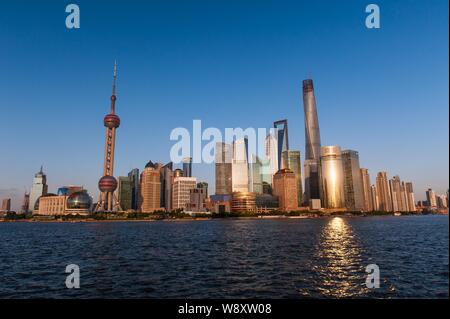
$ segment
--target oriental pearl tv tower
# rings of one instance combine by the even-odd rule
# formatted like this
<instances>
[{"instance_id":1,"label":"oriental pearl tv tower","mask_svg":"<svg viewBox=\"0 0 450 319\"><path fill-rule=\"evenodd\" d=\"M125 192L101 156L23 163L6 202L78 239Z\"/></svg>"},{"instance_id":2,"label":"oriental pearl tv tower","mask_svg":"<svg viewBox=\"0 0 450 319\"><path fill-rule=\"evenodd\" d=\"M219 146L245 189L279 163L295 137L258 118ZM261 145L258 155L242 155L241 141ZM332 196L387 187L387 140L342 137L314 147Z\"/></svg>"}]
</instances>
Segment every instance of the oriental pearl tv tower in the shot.
<instances>
[{"instance_id":1,"label":"oriental pearl tv tower","mask_svg":"<svg viewBox=\"0 0 450 319\"><path fill-rule=\"evenodd\" d=\"M104 125L106 129L105 153L104 158L103 177L100 178L98 185L101 195L100 200L97 204L95 210L96 212L106 211L110 212L114 210L121 210L118 200L115 198L114 193L118 185L117 181L113 175L115 139L116 130L120 125L120 118L115 113L116 91L117 67L117 62L114 65L114 73L112 89L110 113L104 117Z\"/></svg>"}]
</instances>

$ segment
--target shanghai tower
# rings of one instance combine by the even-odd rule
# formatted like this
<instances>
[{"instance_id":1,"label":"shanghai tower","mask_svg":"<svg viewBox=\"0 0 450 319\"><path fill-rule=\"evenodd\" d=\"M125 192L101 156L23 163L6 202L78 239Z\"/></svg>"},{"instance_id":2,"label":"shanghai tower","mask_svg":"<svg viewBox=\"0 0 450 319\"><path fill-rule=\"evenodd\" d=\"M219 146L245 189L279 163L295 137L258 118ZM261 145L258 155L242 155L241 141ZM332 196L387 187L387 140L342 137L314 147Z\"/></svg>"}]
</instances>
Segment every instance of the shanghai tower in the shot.
<instances>
[{"instance_id":1,"label":"shanghai tower","mask_svg":"<svg viewBox=\"0 0 450 319\"><path fill-rule=\"evenodd\" d=\"M305 187L305 193L304 200L305 204L309 204L310 199L320 199L320 151L321 149L320 134L314 90L313 82L310 78L303 81L303 99L305 123L305 160L304 165Z\"/></svg>"}]
</instances>

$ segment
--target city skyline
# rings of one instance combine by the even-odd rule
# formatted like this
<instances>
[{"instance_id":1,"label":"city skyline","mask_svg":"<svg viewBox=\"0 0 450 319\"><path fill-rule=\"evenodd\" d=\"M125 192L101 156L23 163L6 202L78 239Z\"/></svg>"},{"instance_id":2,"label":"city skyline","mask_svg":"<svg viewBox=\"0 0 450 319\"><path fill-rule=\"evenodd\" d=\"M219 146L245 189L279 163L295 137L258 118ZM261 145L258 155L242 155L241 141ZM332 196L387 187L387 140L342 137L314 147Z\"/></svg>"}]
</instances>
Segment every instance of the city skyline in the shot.
<instances>
[{"instance_id":1,"label":"city skyline","mask_svg":"<svg viewBox=\"0 0 450 319\"><path fill-rule=\"evenodd\" d=\"M322 50L337 42L330 41L313 50L320 56L308 65L296 60L308 60L312 55L289 56L288 63L275 62L276 67L269 67L270 54L285 55L287 46L292 45L295 52L302 48L293 32L281 27L278 31L290 38L283 41L258 39L250 48L255 55L259 44L280 43L284 49L268 54L260 51L258 62L252 64L248 55L241 59L236 55L227 58L213 49L211 58L220 58L228 67L236 63L231 72L220 68L218 81L206 84L212 75L202 67L191 85L186 85L191 67L181 70L172 67L166 75L163 69L170 60L161 61L165 47L159 40L160 50L155 59L141 57L142 70L132 63L133 53L127 54L117 49L107 54L100 52L88 63L82 63L82 59L89 60L80 50L66 56L76 63L58 67L68 61L60 58L44 72L36 63L40 60L48 64L45 52L36 52L37 56L13 57L15 51L11 44L5 44L11 51L0 53L0 63L11 77L8 81L1 79L0 86L7 92L2 103L2 112L8 112L11 121L0 128L1 136L7 136L5 148L9 150L0 161L0 198L11 197L13 209L19 210L25 189L29 192L34 174L44 165L50 192L63 185L83 185L96 200L98 196L96 184L100 176L102 157L98 150L103 148L104 140L99 123L107 107L106 98L109 94L111 64L117 56L121 68L119 105L123 125L117 140L115 176L125 176L133 168L143 169L148 160L169 162L169 134L171 129L178 126L189 127L193 119L200 118L209 126L238 127L269 127L272 122L281 118L289 119L290 149L300 150L304 164L303 106L301 102L301 82L308 72L313 72L321 131L322 145L340 145L343 149L353 149L359 151L361 167L368 168L373 184L378 171L388 171L389 179L396 175L413 182L416 200L425 200L425 189L432 188L439 194L445 193L448 187L448 78L444 71L448 68L447 47L441 52L422 52L432 61L417 65L417 56L399 62L401 54L392 53L389 62L361 49L350 73L343 73ZM390 26L383 23L383 27L376 35L360 26L353 38L372 49L379 45L383 36L383 28ZM208 165L193 165L194 176L214 187L214 164ZM429 32L440 29L434 24L442 23L442 16L436 12L435 22L428 21L423 30L415 34L417 43ZM356 25L356 9L347 7L355 16L334 20L338 28ZM80 34L62 34L76 41L83 41L92 37L83 30L88 27L88 22L81 27ZM242 90L231 83L235 73L246 63L250 65L238 74L244 78ZM67 30L53 31L43 24L47 41ZM140 119L151 115L155 116L150 132L147 125L139 126ZM274 79L258 78L260 74L255 68L261 64ZM308 20L295 24L292 17L288 22L298 32L306 23L310 27L312 22ZM412 7L401 11L411 19L422 15ZM439 31L434 40L428 39L424 45L437 45L437 39L447 42ZM389 8L396 9L396 5L381 2L382 13L389 15ZM74 152L69 141L81 141L82 152ZM349 58L340 53L334 62L349 63ZM188 49L189 56L201 49L200 42ZM184 81L169 85L169 77L177 75ZM170 88L181 94L180 100L172 98ZM72 45L62 39L60 45L67 49ZM196 24L188 18L188 26L196 30ZM222 34L227 43L233 43L233 39ZM401 33L390 36L391 40L398 40ZM212 63L211 59L203 62L205 69ZM382 45L384 54L393 47ZM83 121L64 121L69 116ZM19 36L12 43L23 45ZM255 30L248 27L243 29L254 35ZM19 89L30 93L25 96L18 94ZM311 12L315 12L320 5L312 5ZM356 81L361 76L365 77L363 83ZM177 65L184 60L177 55ZM213 92L209 94L202 93L205 88ZM404 33L411 25L400 28ZM192 40L201 40L190 33ZM345 81L338 81L339 76L345 77ZM194 65L199 66L199 61L194 59ZM281 81L276 85L272 82L276 79ZM212 106L215 112L207 114ZM35 82L42 77L43 83ZM392 79L383 82L384 77ZM374 70L381 67L383 72ZM178 45L182 39L176 38ZM28 113L23 119L23 111ZM224 31L219 25L216 29ZM432 70L424 71L429 66Z\"/></svg>"}]
</instances>

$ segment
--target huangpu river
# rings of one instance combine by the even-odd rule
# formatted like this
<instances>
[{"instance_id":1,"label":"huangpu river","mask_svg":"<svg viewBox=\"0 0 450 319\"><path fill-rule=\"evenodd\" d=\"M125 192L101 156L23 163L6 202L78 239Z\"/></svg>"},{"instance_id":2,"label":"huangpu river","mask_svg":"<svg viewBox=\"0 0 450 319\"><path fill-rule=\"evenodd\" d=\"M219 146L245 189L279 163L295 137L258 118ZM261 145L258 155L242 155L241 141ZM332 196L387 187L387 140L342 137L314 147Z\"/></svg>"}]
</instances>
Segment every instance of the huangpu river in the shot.
<instances>
[{"instance_id":1,"label":"huangpu river","mask_svg":"<svg viewBox=\"0 0 450 319\"><path fill-rule=\"evenodd\" d=\"M390 216L386 217L337 217L310 219L257 220L231 219L188 221L53 223L0 223L0 298L417 298L449 298L449 229L448 216ZM70 264L77 264L80 270L80 289L66 288L66 267ZM369 263L379 266L380 287L369 289L366 285L366 267Z\"/></svg>"}]
</instances>

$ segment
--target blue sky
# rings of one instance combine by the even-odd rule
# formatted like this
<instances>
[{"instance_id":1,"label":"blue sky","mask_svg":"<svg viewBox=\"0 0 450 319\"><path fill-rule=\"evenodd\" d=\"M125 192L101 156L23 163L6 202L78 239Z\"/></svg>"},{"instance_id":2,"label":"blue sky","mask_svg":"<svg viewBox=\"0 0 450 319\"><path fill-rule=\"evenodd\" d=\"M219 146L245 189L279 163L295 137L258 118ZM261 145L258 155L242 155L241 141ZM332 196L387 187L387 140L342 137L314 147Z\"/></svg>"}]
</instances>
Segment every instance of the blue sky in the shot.
<instances>
[{"instance_id":1,"label":"blue sky","mask_svg":"<svg viewBox=\"0 0 450 319\"><path fill-rule=\"evenodd\" d=\"M117 58L119 65L117 112L122 121L117 137L115 175L124 175L133 167L143 168L148 160L167 162L172 144L168 136L174 127L192 128L192 119L201 119L204 127L270 127L274 120L288 118L290 147L304 152L304 131L301 81L306 78L314 78L323 146L336 144L359 151L361 166L369 168L373 183L377 171L382 170L414 183L417 199L423 199L425 188L432 187L439 193L445 192L449 186L448 1L376 1L381 10L381 30L365 29L365 7L369 1L151 1L75 1L81 8L81 29L68 31L65 26L65 1L4 2L0 14L0 111L1 117L0 198L13 197L16 209L25 188L30 189L34 173L43 163L51 191L64 184L82 184L96 197L98 179L102 173L104 140L103 116L108 112L113 62ZM212 165L194 166L194 175L214 185L214 169Z\"/></svg>"}]
</instances>

